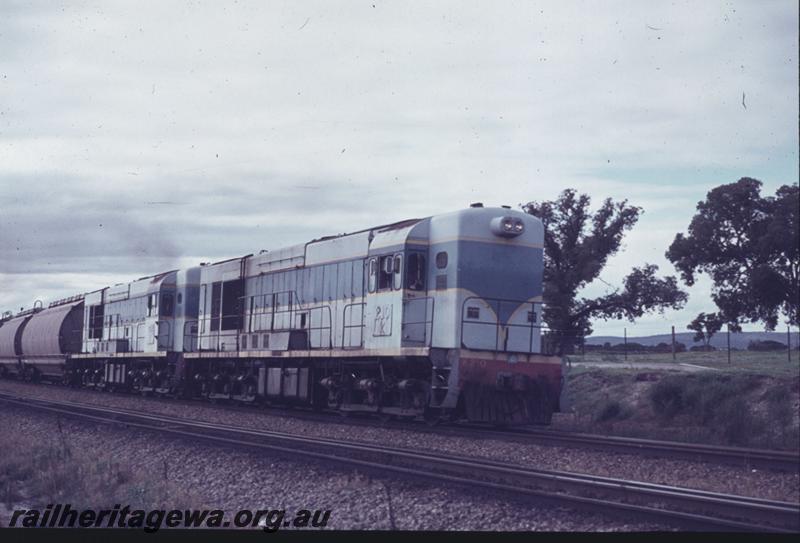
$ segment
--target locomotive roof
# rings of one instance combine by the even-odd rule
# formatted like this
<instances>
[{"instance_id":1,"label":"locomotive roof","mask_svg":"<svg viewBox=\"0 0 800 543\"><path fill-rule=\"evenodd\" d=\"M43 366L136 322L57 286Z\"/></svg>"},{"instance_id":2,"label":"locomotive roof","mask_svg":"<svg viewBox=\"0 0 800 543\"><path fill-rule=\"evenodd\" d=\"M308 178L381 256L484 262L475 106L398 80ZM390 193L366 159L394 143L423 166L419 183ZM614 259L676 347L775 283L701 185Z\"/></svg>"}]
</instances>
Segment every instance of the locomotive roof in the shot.
<instances>
[{"instance_id":1,"label":"locomotive roof","mask_svg":"<svg viewBox=\"0 0 800 543\"><path fill-rule=\"evenodd\" d=\"M328 240L371 231L383 232L407 227L417 223L424 219L407 219L404 220L379 226L364 229L348 233L325 236L311 240L311 243Z\"/></svg>"}]
</instances>

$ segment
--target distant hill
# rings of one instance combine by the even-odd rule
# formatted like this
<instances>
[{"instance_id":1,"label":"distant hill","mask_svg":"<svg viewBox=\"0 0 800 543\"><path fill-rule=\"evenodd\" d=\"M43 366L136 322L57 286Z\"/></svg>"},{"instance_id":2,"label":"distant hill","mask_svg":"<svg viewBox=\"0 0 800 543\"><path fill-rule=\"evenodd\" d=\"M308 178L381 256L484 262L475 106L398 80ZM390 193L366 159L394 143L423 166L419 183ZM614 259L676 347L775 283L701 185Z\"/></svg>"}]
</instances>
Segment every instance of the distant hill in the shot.
<instances>
[{"instance_id":1,"label":"distant hill","mask_svg":"<svg viewBox=\"0 0 800 543\"><path fill-rule=\"evenodd\" d=\"M771 340L786 344L787 336L786 332L743 332L741 333L731 333L731 348L743 350L747 348L750 341L760 341ZM632 337L627 338L628 343L637 343L648 346L654 346L660 343L671 343L671 333L650 336ZM591 336L586 339L586 345L602 345L607 342L613 345L623 343L624 338L620 336ZM693 342L694 332L675 332L676 342L684 343L688 349L695 345L701 346L702 342ZM710 344L718 349L723 349L727 347L726 331L721 331L712 337ZM800 341L800 334L793 331L791 335L792 349L796 348Z\"/></svg>"}]
</instances>

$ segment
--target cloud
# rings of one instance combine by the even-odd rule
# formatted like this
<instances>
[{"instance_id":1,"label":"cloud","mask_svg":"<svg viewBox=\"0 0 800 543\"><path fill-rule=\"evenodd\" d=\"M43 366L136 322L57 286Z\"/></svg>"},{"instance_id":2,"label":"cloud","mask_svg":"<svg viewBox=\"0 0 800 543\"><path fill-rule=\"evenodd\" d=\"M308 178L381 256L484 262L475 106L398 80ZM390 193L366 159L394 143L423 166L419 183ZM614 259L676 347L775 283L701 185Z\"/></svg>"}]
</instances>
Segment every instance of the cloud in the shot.
<instances>
[{"instance_id":1,"label":"cloud","mask_svg":"<svg viewBox=\"0 0 800 543\"><path fill-rule=\"evenodd\" d=\"M244 254L401 219L449 211L475 201L510 205L553 197L570 185L591 194L597 204L603 197L627 198L647 211L603 276L613 283L631 266L649 259L670 270L662 255L674 234L687 226L695 204L711 187L746 175L763 178L770 193L781 183L797 181L797 5L784 2L717 2L658 4L631 2L507 2L491 7L481 2L237 2L103 2L57 5L47 2L4 2L0 8L0 293L0 308L28 303L28 293L8 285L9 277L33 273L56 277L65 273L138 275L191 262ZM76 284L64 281L64 294Z\"/></svg>"}]
</instances>

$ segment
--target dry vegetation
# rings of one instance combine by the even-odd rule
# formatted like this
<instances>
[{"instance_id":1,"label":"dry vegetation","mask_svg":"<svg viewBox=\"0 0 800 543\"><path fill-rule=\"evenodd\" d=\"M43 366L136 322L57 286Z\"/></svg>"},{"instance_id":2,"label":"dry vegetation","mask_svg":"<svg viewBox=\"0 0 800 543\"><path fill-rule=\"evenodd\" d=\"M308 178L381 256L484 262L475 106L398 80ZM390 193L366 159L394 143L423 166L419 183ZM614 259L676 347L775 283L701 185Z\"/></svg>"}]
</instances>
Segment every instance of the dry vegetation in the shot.
<instances>
[{"instance_id":1,"label":"dry vegetation","mask_svg":"<svg viewBox=\"0 0 800 543\"><path fill-rule=\"evenodd\" d=\"M564 402L571 415L559 417L556 425L582 431L662 439L742 446L783 449L798 449L800 420L798 421L800 377L792 376L755 374L742 371L729 372L707 371L693 373L653 370L595 368L572 371L567 380Z\"/></svg>"},{"instance_id":2,"label":"dry vegetation","mask_svg":"<svg viewBox=\"0 0 800 543\"><path fill-rule=\"evenodd\" d=\"M130 504L133 508L152 509L197 505L196 499L167 480L164 474L156 471L146 474L133 472L99 449L83 450L73 446L65 432L59 431L44 443L24 434L7 432L0 434L0 504L6 509L0 517L7 517L12 510L20 508L35 508L44 509L46 505L56 503L69 504L76 509L111 509L116 504Z\"/></svg>"}]
</instances>

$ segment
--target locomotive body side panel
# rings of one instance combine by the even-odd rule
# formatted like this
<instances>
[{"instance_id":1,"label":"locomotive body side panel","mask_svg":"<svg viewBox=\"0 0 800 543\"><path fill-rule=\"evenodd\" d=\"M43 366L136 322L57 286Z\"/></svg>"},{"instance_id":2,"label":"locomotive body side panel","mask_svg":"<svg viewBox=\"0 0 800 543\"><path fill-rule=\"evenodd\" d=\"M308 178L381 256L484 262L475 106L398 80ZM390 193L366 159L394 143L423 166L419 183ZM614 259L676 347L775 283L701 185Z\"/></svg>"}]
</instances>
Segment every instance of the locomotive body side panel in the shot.
<instances>
[{"instance_id":1,"label":"locomotive body side panel","mask_svg":"<svg viewBox=\"0 0 800 543\"><path fill-rule=\"evenodd\" d=\"M99 353L138 352L147 353L171 350L174 332L175 282L176 272L171 271L108 288L104 295L104 300L102 312L96 310L94 328L96 329L99 319L102 332L100 341L93 345L94 352Z\"/></svg>"},{"instance_id":2,"label":"locomotive body side panel","mask_svg":"<svg viewBox=\"0 0 800 543\"><path fill-rule=\"evenodd\" d=\"M364 310L364 347L373 350L396 350L402 347L405 287L404 282L406 254L406 240L416 224L412 224L394 228L389 228L376 231L370 244L369 256L365 266L367 287Z\"/></svg>"},{"instance_id":3,"label":"locomotive body side panel","mask_svg":"<svg viewBox=\"0 0 800 543\"><path fill-rule=\"evenodd\" d=\"M198 317L200 282L200 267L195 267L184 270L179 270L176 274L174 327L172 351L179 352L192 352L197 350L198 328Z\"/></svg>"}]
</instances>

